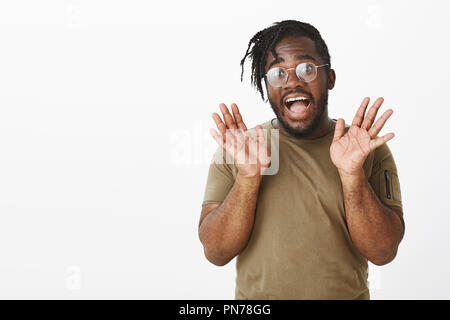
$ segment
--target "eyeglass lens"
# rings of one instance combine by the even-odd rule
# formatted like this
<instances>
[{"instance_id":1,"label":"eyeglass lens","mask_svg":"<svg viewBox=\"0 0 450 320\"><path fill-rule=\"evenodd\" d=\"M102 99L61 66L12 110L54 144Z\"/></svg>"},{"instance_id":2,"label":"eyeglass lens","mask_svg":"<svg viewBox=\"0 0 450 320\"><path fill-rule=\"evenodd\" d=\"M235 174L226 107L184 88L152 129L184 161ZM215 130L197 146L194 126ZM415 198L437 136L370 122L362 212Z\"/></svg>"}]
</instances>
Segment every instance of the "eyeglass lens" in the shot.
<instances>
[{"instance_id":1,"label":"eyeglass lens","mask_svg":"<svg viewBox=\"0 0 450 320\"><path fill-rule=\"evenodd\" d=\"M296 68L296 74L298 79L302 80L306 82L310 82L314 80L317 74L317 68L314 64L305 62L306 63L300 63ZM286 83L288 78L288 72L285 68L277 67L269 70L267 74L267 78L269 82L272 86L280 87Z\"/></svg>"}]
</instances>

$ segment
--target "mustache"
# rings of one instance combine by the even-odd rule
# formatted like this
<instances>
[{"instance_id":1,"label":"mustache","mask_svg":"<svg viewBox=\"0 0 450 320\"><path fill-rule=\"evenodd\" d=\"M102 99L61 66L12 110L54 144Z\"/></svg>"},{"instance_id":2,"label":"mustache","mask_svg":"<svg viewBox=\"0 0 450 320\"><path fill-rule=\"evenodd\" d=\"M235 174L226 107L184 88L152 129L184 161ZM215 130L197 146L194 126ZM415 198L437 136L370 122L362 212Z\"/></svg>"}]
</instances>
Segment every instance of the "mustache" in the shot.
<instances>
[{"instance_id":1,"label":"mustache","mask_svg":"<svg viewBox=\"0 0 450 320\"><path fill-rule=\"evenodd\" d=\"M314 103L314 100L311 94L312 93L310 93L306 91L301 88L297 88L295 89L285 93L281 98L280 101L280 105L282 105L285 98L285 97L294 93L299 93L307 95L312 102Z\"/></svg>"}]
</instances>

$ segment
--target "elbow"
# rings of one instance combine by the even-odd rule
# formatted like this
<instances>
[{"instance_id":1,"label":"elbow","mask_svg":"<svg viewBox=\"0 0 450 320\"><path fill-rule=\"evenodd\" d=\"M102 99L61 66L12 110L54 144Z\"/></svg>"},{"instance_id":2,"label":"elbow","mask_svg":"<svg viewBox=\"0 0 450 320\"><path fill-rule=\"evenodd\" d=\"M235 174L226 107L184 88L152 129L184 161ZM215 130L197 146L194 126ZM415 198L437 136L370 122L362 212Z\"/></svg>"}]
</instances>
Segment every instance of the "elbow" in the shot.
<instances>
[{"instance_id":1,"label":"elbow","mask_svg":"<svg viewBox=\"0 0 450 320\"><path fill-rule=\"evenodd\" d=\"M228 250L224 250L220 248L209 243L200 237L202 241L201 241L203 245L204 253L205 256L208 261L217 266L224 266L234 258L234 255L229 252Z\"/></svg>"},{"instance_id":2,"label":"elbow","mask_svg":"<svg viewBox=\"0 0 450 320\"><path fill-rule=\"evenodd\" d=\"M207 257L208 261L215 265L216 266L224 266L231 260L219 259L214 259Z\"/></svg>"},{"instance_id":3,"label":"elbow","mask_svg":"<svg viewBox=\"0 0 450 320\"><path fill-rule=\"evenodd\" d=\"M381 252L375 256L374 256L369 259L368 260L375 265L380 266L386 265L394 260L397 254L397 246L396 246L390 250L386 250Z\"/></svg>"},{"instance_id":4,"label":"elbow","mask_svg":"<svg viewBox=\"0 0 450 320\"><path fill-rule=\"evenodd\" d=\"M203 229L199 228L199 239L203 246L205 256L208 261L217 266L223 266L230 262L234 257L228 250L224 250L213 243L217 243L217 241L213 241L207 237Z\"/></svg>"},{"instance_id":5,"label":"elbow","mask_svg":"<svg viewBox=\"0 0 450 320\"><path fill-rule=\"evenodd\" d=\"M228 241L224 241L221 236L211 237L211 234L206 231L205 229L200 227L198 235L201 242L203 246L205 256L208 261L217 266L223 266L227 264L237 256L240 251L238 246Z\"/></svg>"},{"instance_id":6,"label":"elbow","mask_svg":"<svg viewBox=\"0 0 450 320\"><path fill-rule=\"evenodd\" d=\"M209 249L206 247L204 247L204 254L208 261L217 266L224 266L230 262L233 258L233 256L227 254L219 250L215 250Z\"/></svg>"},{"instance_id":7,"label":"elbow","mask_svg":"<svg viewBox=\"0 0 450 320\"><path fill-rule=\"evenodd\" d=\"M391 262L393 259L394 258L390 259L382 259L376 258L378 259L370 259L369 261L373 264L378 266L382 266L387 264Z\"/></svg>"}]
</instances>

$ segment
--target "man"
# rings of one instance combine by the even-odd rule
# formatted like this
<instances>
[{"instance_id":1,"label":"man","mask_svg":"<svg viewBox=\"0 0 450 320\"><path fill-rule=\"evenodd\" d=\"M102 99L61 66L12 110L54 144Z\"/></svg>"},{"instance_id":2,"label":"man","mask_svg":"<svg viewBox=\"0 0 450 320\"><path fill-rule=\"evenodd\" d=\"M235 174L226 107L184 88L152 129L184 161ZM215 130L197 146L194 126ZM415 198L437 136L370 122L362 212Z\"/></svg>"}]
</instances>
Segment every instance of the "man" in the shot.
<instances>
[{"instance_id":1,"label":"man","mask_svg":"<svg viewBox=\"0 0 450 320\"><path fill-rule=\"evenodd\" d=\"M343 119L329 119L327 107L328 93L334 86L336 75L331 66L328 49L319 32L312 25L291 20L277 23L257 33L251 40L241 66L247 57L252 58L252 82L264 98L262 79L276 118L248 130L236 105L231 105L232 115L224 104L220 105L223 121L216 112L212 116L220 133L211 132L219 147L210 166L199 226L199 237L203 245L206 258L216 265L224 265L237 256L236 299L371 299L367 285L368 260L377 265L384 265L393 260L404 234L404 224L400 188L396 165L386 142L394 137L393 133L377 136L392 112L391 108L374 120L384 99L378 98L367 112L369 97L363 100L350 126L346 126ZM262 130L279 129L279 169L275 175L263 175L270 163L270 153ZM222 149L233 156L234 163L227 163L221 153ZM257 161L244 161L254 155Z\"/></svg>"}]
</instances>

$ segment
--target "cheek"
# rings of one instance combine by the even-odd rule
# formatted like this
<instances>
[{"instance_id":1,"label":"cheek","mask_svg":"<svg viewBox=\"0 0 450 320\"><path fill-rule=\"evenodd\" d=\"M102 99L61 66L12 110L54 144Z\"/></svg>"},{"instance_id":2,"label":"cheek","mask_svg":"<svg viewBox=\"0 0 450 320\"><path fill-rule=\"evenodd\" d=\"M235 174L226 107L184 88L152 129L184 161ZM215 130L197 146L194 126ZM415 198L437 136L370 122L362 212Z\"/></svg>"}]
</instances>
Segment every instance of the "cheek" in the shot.
<instances>
[{"instance_id":1,"label":"cheek","mask_svg":"<svg viewBox=\"0 0 450 320\"><path fill-rule=\"evenodd\" d=\"M271 100L277 104L281 103L280 102L281 96L281 88L272 88L268 91L268 95Z\"/></svg>"},{"instance_id":2,"label":"cheek","mask_svg":"<svg viewBox=\"0 0 450 320\"><path fill-rule=\"evenodd\" d=\"M327 89L327 82L323 83L318 83L315 86L311 87L311 92L313 95L316 103L323 95L324 95Z\"/></svg>"}]
</instances>

